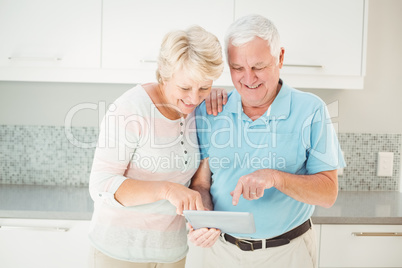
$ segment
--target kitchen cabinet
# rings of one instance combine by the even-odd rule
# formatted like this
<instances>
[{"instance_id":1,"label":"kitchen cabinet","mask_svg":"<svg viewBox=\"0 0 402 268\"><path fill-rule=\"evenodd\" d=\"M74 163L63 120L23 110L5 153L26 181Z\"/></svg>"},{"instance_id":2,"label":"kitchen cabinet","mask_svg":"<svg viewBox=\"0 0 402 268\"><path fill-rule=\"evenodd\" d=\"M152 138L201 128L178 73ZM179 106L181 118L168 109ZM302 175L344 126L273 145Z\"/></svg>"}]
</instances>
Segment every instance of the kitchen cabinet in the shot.
<instances>
[{"instance_id":1,"label":"kitchen cabinet","mask_svg":"<svg viewBox=\"0 0 402 268\"><path fill-rule=\"evenodd\" d=\"M222 0L218 1L212 0L199 1L195 0L152 0L148 1L138 0L103 0L102 65L102 69L118 71L115 80L124 83L147 82L156 80L155 73L157 66L156 62L162 40L165 34L172 30L185 29L192 25L197 24L216 35L222 44L225 31L233 20L233 0ZM228 71L226 77L229 78Z\"/></svg>"},{"instance_id":2,"label":"kitchen cabinet","mask_svg":"<svg viewBox=\"0 0 402 268\"><path fill-rule=\"evenodd\" d=\"M284 0L280 1L270 0L254 0L252 5L248 0L235 0L235 19L251 13L261 14L272 20L277 27L281 38L281 44L285 49L284 66L281 72L285 82L295 87L314 88L335 88L362 89L365 72L366 54L366 37L368 9L367 1L361 0L352 1L344 0L306 0L302 1L296 0Z\"/></svg>"},{"instance_id":3,"label":"kitchen cabinet","mask_svg":"<svg viewBox=\"0 0 402 268\"><path fill-rule=\"evenodd\" d=\"M402 267L402 257L401 253L402 245L402 225L338 225L322 224L321 229L320 258L319 265L321 268L338 267L375 267L379 268L390 267Z\"/></svg>"},{"instance_id":4,"label":"kitchen cabinet","mask_svg":"<svg viewBox=\"0 0 402 268\"><path fill-rule=\"evenodd\" d=\"M90 246L88 236L89 221L65 220L16 219L0 219L0 253L1 267L23 268L30 267L40 267L49 268L58 267L62 268L81 267L88 267L87 263Z\"/></svg>"},{"instance_id":5,"label":"kitchen cabinet","mask_svg":"<svg viewBox=\"0 0 402 268\"><path fill-rule=\"evenodd\" d=\"M102 0L71 0L67 1L63 0L0 0L0 80L37 81L72 81L85 80L85 77L80 77L80 70L100 68L101 38L101 16Z\"/></svg>"},{"instance_id":6,"label":"kitchen cabinet","mask_svg":"<svg viewBox=\"0 0 402 268\"><path fill-rule=\"evenodd\" d=\"M156 60L163 36L169 31L176 29L184 29L191 25L197 24L216 35L224 46L223 38L228 27L235 19L250 13L259 13L273 20L279 31L285 51L285 65L281 71L281 76L287 84L297 88L327 88L362 89L365 72L366 58L366 46L368 7L367 0L350 1L346 0L284 0L280 1L268 0L207 0L203 1L191 0L89 0L85 1L75 0L68 1L64 0L0 0L0 80L26 81L114 83L126 83L131 84L155 81ZM224 73L214 84L218 86L233 86L228 68L226 63Z\"/></svg>"}]
</instances>

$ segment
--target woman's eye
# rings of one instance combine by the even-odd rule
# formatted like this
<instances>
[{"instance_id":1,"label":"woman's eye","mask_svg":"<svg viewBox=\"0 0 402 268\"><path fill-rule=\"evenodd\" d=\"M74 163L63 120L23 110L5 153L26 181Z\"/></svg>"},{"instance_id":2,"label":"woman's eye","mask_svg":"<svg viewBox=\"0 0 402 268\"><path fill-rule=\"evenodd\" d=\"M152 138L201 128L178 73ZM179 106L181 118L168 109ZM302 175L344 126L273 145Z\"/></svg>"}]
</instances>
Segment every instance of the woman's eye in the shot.
<instances>
[{"instance_id":1,"label":"woman's eye","mask_svg":"<svg viewBox=\"0 0 402 268\"><path fill-rule=\"evenodd\" d=\"M186 91L191 90L189 88L185 88L181 87L182 90Z\"/></svg>"}]
</instances>

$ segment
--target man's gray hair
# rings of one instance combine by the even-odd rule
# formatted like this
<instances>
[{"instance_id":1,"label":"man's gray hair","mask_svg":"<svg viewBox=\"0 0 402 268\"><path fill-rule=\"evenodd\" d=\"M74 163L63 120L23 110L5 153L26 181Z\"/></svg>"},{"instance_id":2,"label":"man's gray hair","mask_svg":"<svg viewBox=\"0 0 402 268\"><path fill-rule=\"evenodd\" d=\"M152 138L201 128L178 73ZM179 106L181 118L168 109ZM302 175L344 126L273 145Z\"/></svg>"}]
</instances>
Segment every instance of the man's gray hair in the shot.
<instances>
[{"instance_id":1,"label":"man's gray hair","mask_svg":"<svg viewBox=\"0 0 402 268\"><path fill-rule=\"evenodd\" d=\"M256 37L266 40L270 48L271 53L276 59L276 63L279 64L280 48L280 37L276 27L273 22L266 18L260 15L255 14L251 14L240 18L231 24L225 35L225 53L228 60L228 50L229 44L238 47L243 45L251 41Z\"/></svg>"}]
</instances>

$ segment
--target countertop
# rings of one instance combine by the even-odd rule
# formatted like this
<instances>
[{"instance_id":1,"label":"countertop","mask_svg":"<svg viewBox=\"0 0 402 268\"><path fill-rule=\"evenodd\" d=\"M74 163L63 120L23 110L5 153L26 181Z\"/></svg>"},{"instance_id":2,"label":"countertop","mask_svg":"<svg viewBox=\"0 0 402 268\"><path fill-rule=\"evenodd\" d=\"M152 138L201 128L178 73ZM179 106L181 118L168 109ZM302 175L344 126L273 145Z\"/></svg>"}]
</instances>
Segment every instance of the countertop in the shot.
<instances>
[{"instance_id":1,"label":"countertop","mask_svg":"<svg viewBox=\"0 0 402 268\"><path fill-rule=\"evenodd\" d=\"M88 187L58 186L24 185L0 185L0 218L50 219L83 220L90 220L92 215L93 207L93 202L89 195ZM371 191L340 191L336 203L332 207L328 209L317 206L312 218L314 224L402 224L402 193L394 191L385 192Z\"/></svg>"},{"instance_id":2,"label":"countertop","mask_svg":"<svg viewBox=\"0 0 402 268\"><path fill-rule=\"evenodd\" d=\"M90 220L93 212L93 202L90 197L88 187L58 186L28 185L4 185L0 184L0 218L16 218L39 219L55 219L78 220Z\"/></svg>"},{"instance_id":3,"label":"countertop","mask_svg":"<svg viewBox=\"0 0 402 268\"><path fill-rule=\"evenodd\" d=\"M402 224L402 193L395 191L339 191L337 200L333 206L327 209L322 207L316 206L312 219L315 224Z\"/></svg>"}]
</instances>

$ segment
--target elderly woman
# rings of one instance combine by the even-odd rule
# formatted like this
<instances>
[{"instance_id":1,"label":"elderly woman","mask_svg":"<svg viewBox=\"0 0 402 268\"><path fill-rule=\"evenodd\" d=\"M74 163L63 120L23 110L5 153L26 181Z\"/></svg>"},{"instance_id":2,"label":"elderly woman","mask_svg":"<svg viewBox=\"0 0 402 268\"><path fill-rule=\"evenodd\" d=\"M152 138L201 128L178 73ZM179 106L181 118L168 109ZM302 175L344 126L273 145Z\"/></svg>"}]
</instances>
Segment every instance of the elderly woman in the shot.
<instances>
[{"instance_id":1,"label":"elderly woman","mask_svg":"<svg viewBox=\"0 0 402 268\"><path fill-rule=\"evenodd\" d=\"M199 193L188 188L191 178L199 166L199 155L194 116L194 109L210 94L212 84L221 74L223 70L222 50L217 37L198 26L194 26L185 31L175 31L166 35L162 43L158 60L157 83L138 85L126 92L111 105L102 122L98 144L95 154L89 183L90 193L95 205L89 236L93 246L90 258L91 267L184 267L186 254L188 250L185 220L181 215L183 210L203 210L204 207Z\"/></svg>"}]
</instances>

